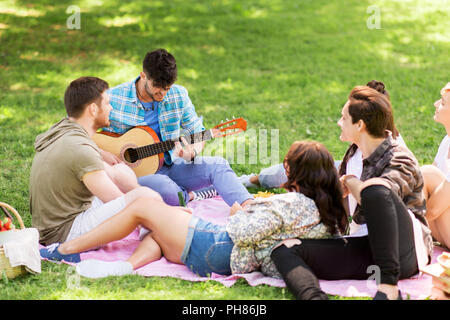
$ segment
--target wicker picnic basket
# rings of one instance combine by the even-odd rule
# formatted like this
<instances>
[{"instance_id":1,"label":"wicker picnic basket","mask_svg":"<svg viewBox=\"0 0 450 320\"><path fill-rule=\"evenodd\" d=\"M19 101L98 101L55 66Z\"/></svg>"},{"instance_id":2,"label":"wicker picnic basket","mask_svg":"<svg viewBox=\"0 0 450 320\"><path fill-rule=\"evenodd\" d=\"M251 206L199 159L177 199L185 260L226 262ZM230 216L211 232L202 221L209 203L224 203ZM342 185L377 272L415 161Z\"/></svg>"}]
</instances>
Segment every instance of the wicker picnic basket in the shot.
<instances>
[{"instance_id":1,"label":"wicker picnic basket","mask_svg":"<svg viewBox=\"0 0 450 320\"><path fill-rule=\"evenodd\" d=\"M5 255L4 250L2 245L0 245L0 277L6 276L8 279L12 279L16 277L27 273L27 272L24 266L20 266L12 267L8 259ZM18 222L21 229L24 229L25 227L22 219L18 212L12 207L6 203L0 202L0 211L3 211L4 214L13 220L10 212L12 212L15 218ZM15 230L0 232L0 235L12 232Z\"/></svg>"}]
</instances>

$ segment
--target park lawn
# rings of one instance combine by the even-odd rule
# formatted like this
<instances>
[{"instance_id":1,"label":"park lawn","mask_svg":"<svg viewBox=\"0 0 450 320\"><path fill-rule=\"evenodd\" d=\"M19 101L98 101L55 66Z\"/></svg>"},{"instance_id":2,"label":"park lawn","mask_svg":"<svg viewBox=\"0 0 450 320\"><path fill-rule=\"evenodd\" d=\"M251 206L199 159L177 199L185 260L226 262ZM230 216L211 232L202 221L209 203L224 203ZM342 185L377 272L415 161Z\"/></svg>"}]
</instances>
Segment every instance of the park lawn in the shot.
<instances>
[{"instance_id":1,"label":"park lawn","mask_svg":"<svg viewBox=\"0 0 450 320\"><path fill-rule=\"evenodd\" d=\"M449 1L377 1L380 11L380 29L368 29L367 21L373 12L367 9L375 2L355 0L342 1L314 0L292 1L272 0L250 1L225 0L175 1L62 1L36 0L33 4L20 0L0 0L0 201L13 205L23 216L26 226L32 226L28 203L28 177L34 153L33 143L36 136L64 116L63 93L70 81L81 76L91 75L106 79L112 87L135 78L141 69L142 60L146 52L160 47L168 49L176 57L179 70L178 83L186 87L199 115L203 117L207 128L233 116L247 118L249 128L259 133L266 129L269 135L269 148L277 157L269 162L262 157L256 162L238 162L237 155L223 154L238 174L257 172L262 168L281 160L294 140L310 139L322 142L338 160L342 158L347 146L338 139L340 131L336 124L343 104L351 88L374 79L383 81L391 95L397 125L404 139L421 164L431 163L445 132L443 127L433 122L433 102L439 98L439 90L448 80L450 37ZM11 281L0 280L0 299L294 299L286 289L264 286L250 287L243 279L229 289L214 281L196 283L169 278L146 278L134 276L96 280L81 279L81 289L67 290L68 266L43 262L43 273L38 276L29 276ZM74 3L81 9L81 29L66 29L67 8ZM246 160L255 142L243 135L229 138L246 143ZM274 129L279 131L278 155L270 140ZM213 155L220 151L220 142L212 142L206 151Z\"/></svg>"}]
</instances>

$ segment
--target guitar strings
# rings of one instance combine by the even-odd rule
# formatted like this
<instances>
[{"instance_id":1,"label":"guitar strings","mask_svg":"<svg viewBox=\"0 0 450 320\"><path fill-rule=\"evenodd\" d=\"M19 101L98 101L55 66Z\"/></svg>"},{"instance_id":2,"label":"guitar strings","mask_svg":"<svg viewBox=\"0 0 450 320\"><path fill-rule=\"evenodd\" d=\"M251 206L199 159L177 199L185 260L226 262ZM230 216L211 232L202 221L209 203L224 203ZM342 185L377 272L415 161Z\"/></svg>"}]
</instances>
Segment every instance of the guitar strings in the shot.
<instances>
[{"instance_id":1,"label":"guitar strings","mask_svg":"<svg viewBox=\"0 0 450 320\"><path fill-rule=\"evenodd\" d=\"M138 156L138 160L158 154L163 153L166 151L173 149L176 141L180 141L180 137L173 140L161 141L157 143L143 146L135 148ZM209 140L212 138L211 130L206 130L201 132L193 134L189 136L185 136L186 140L191 143L194 143ZM199 139L195 138L199 137Z\"/></svg>"}]
</instances>

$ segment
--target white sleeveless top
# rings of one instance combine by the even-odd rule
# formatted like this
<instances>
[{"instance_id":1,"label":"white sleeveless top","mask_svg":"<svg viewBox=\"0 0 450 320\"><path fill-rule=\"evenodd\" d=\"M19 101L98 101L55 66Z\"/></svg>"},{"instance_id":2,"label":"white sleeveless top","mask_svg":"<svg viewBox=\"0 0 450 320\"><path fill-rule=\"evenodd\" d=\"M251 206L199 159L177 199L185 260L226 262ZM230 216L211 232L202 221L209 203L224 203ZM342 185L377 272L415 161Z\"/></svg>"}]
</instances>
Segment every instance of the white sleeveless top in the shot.
<instances>
[{"instance_id":1,"label":"white sleeveless top","mask_svg":"<svg viewBox=\"0 0 450 320\"><path fill-rule=\"evenodd\" d=\"M450 138L447 134L442 140L435 158L434 161L437 167L443 172L446 177L446 180L450 182L450 161L449 157L450 145Z\"/></svg>"}]
</instances>

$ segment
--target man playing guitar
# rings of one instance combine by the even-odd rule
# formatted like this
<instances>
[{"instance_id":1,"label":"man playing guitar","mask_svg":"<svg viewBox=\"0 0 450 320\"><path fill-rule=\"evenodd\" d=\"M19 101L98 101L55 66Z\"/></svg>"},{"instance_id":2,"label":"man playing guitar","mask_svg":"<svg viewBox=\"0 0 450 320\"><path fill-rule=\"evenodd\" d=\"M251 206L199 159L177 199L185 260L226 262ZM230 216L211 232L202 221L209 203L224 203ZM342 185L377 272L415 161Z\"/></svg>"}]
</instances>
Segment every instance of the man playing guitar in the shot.
<instances>
[{"instance_id":1,"label":"man playing guitar","mask_svg":"<svg viewBox=\"0 0 450 320\"><path fill-rule=\"evenodd\" d=\"M205 130L202 122L202 118L198 116L185 88L179 85L174 84L177 78L177 68L175 58L164 49L159 49L146 54L143 63L143 69L138 77L129 82L124 83L108 90L111 105L113 109L110 114L110 127L103 128L104 131L119 134L123 134L132 128L138 126L148 126L157 134L160 141L175 139L186 134L194 134ZM139 183L160 193L166 203L170 205L179 205L178 192L182 192L185 202L192 200L192 191L207 187L212 185L227 204L231 206L236 202L243 207L254 198L239 181L236 175L224 158L220 157L202 157L196 156L203 150L204 142L190 144L182 137L183 147L179 142L175 142L175 148L164 153L164 163L155 174L139 177ZM102 151L102 157L108 164L113 165L121 161L118 157L108 151Z\"/></svg>"}]
</instances>

